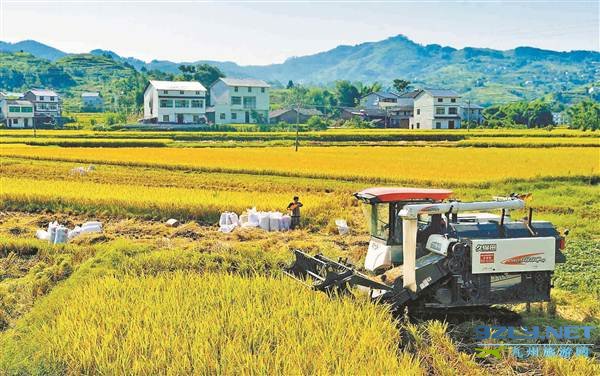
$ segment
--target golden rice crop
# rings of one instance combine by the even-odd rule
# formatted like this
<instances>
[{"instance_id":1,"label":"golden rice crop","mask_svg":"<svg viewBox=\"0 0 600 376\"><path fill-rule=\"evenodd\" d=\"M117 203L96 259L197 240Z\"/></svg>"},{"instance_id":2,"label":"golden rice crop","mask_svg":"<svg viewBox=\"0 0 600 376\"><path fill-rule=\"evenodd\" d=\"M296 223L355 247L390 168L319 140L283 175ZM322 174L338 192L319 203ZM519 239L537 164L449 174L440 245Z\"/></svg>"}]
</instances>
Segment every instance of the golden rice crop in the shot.
<instances>
[{"instance_id":1,"label":"golden rice crop","mask_svg":"<svg viewBox=\"0 0 600 376\"><path fill-rule=\"evenodd\" d=\"M129 374L134 375L169 374L422 374L418 364L410 357L398 351L399 333L390 316L384 309L365 300L331 299L324 295L300 289L294 281L262 277L246 278L224 274L197 275L178 273L153 277L104 278L83 283L73 289L71 296L78 297L59 309L53 318L32 333L40 341L38 358L59 373L76 374Z\"/></svg>"},{"instance_id":2,"label":"golden rice crop","mask_svg":"<svg viewBox=\"0 0 600 376\"><path fill-rule=\"evenodd\" d=\"M591 137L567 137L563 138L553 137L475 137L465 140L459 141L457 146L482 147L558 147L562 146L593 147L600 147L600 139Z\"/></svg>"},{"instance_id":3,"label":"golden rice crop","mask_svg":"<svg viewBox=\"0 0 600 376\"><path fill-rule=\"evenodd\" d=\"M258 206L260 210L273 210L284 211L290 199L290 194L269 192L237 191L199 188L195 189L171 187L143 187L126 184L101 184L83 181L27 179L1 176L0 181L0 196L4 201L5 208L13 205L30 210L48 209L105 212L119 215L131 213L149 217L162 218L176 215L180 219L195 218L213 222L225 210L240 212L252 206ZM337 199L331 195L305 194L305 199L311 204L306 207L307 214L323 211L326 207L336 207Z\"/></svg>"},{"instance_id":4,"label":"golden rice crop","mask_svg":"<svg viewBox=\"0 0 600 376\"><path fill-rule=\"evenodd\" d=\"M205 149L135 148L101 148L97 149L13 146L0 149L0 155L55 160L65 160L89 163L109 163L122 165L155 166L184 169L188 168L212 172L226 172L371 180L384 180L405 182L466 183L497 181L507 179L528 179L552 176L594 175L600 173L600 151L596 148L582 148L572 147L545 149L515 148L508 149L498 148L392 147L319 147L301 148L298 153L289 148L209 148Z\"/></svg>"}]
</instances>

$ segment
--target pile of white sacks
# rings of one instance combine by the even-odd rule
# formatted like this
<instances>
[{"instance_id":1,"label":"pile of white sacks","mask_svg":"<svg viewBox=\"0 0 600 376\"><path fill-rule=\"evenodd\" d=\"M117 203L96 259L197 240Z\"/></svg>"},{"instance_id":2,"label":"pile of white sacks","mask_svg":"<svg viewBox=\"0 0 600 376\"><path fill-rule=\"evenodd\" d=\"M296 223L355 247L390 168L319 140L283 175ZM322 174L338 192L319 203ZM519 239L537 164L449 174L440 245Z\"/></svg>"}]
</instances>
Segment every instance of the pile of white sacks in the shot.
<instances>
[{"instance_id":1,"label":"pile of white sacks","mask_svg":"<svg viewBox=\"0 0 600 376\"><path fill-rule=\"evenodd\" d=\"M39 229L36 233L36 237L41 240L46 240L53 244L57 244L64 243L73 238L81 234L86 233L102 232L102 223L97 221L92 221L83 223L82 226L77 226L71 230L55 221L50 223L49 223L47 231Z\"/></svg>"},{"instance_id":2,"label":"pile of white sacks","mask_svg":"<svg viewBox=\"0 0 600 376\"><path fill-rule=\"evenodd\" d=\"M238 216L236 213L230 212L225 212L221 214L219 223L221 232L228 233L237 227L248 228L252 227L256 228L260 228L266 231L287 231L290 229L291 221L291 217L280 212L260 212L253 208Z\"/></svg>"}]
</instances>

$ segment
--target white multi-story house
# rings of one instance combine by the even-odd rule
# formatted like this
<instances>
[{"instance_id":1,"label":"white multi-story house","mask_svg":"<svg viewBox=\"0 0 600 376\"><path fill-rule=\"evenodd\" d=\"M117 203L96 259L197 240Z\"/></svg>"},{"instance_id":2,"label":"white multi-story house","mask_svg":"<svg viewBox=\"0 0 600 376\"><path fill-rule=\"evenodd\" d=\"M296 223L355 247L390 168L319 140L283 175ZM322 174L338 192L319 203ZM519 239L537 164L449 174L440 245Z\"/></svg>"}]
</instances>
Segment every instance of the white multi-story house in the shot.
<instances>
[{"instance_id":1,"label":"white multi-story house","mask_svg":"<svg viewBox=\"0 0 600 376\"><path fill-rule=\"evenodd\" d=\"M436 89L424 89L417 94L414 99L414 111L413 116L410 120L410 129L456 129L461 127L461 110L460 95L452 90Z\"/></svg>"},{"instance_id":2,"label":"white multi-story house","mask_svg":"<svg viewBox=\"0 0 600 376\"><path fill-rule=\"evenodd\" d=\"M194 81L159 81L151 80L147 85L144 92L144 117L143 121L147 123L168 124L202 124L206 123L206 89L201 83Z\"/></svg>"},{"instance_id":3,"label":"white multi-story house","mask_svg":"<svg viewBox=\"0 0 600 376\"><path fill-rule=\"evenodd\" d=\"M25 100L3 99L0 102L0 121L5 124L9 128L31 128L34 124L34 106L32 102Z\"/></svg>"},{"instance_id":4,"label":"white multi-story house","mask_svg":"<svg viewBox=\"0 0 600 376\"><path fill-rule=\"evenodd\" d=\"M239 123L268 123L269 119L270 93L269 92L270 86L265 82L261 80L251 79L227 78L219 78L210 88L210 94L211 112L215 114L213 120L216 124Z\"/></svg>"},{"instance_id":5,"label":"white multi-story house","mask_svg":"<svg viewBox=\"0 0 600 376\"><path fill-rule=\"evenodd\" d=\"M28 91L24 94L22 99L29 101L34 105L34 120L36 128L50 125L61 125L61 108L60 97L55 91L46 89L35 89Z\"/></svg>"}]
</instances>

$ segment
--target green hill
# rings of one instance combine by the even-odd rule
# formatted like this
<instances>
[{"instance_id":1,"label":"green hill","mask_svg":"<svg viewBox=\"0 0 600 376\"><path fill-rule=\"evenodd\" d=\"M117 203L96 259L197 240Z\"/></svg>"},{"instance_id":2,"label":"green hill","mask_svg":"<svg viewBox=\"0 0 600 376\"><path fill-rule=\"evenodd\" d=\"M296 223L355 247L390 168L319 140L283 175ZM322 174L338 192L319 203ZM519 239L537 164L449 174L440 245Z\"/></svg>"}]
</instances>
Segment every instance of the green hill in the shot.
<instances>
[{"instance_id":1,"label":"green hill","mask_svg":"<svg viewBox=\"0 0 600 376\"><path fill-rule=\"evenodd\" d=\"M109 50L93 50L90 54L72 55L32 41L20 42L11 46L19 46L39 57L17 53L0 55L0 90L24 87L31 84L69 89L68 93L95 89L108 96L113 103L133 104L137 98L129 91L144 85L140 82L148 72L178 74L180 65L206 63L217 67L229 76L262 78L278 86L291 80L307 85L330 86L335 80L370 83L377 82L388 88L395 77L411 81L415 87L441 87L455 89L466 98L485 105L552 96L562 103L574 103L586 97L586 89L598 81L597 66L600 61L600 53L592 51L559 52L528 47L521 47L504 51L482 48L470 48L456 49L435 44L425 45L418 44L403 36L399 35L381 41L364 43L352 46L339 46L331 50L311 55L291 58L282 63L262 66L242 66L235 63L203 60L192 62L152 61L148 63L132 57L125 58ZM56 58L53 63L38 58L49 54ZM5 49L7 44L0 42L0 50Z\"/></svg>"},{"instance_id":2,"label":"green hill","mask_svg":"<svg viewBox=\"0 0 600 376\"><path fill-rule=\"evenodd\" d=\"M60 58L53 62L36 57L28 53L16 52L18 53L0 53L0 90L19 91L24 91L33 87L48 87L59 91L63 99L65 109L75 111L79 109L80 103L80 94L85 91L99 91L104 98L107 105L114 108L131 109L142 104L142 91L147 81L146 76L128 64L119 62L107 57L88 54L68 55Z\"/></svg>"}]
</instances>

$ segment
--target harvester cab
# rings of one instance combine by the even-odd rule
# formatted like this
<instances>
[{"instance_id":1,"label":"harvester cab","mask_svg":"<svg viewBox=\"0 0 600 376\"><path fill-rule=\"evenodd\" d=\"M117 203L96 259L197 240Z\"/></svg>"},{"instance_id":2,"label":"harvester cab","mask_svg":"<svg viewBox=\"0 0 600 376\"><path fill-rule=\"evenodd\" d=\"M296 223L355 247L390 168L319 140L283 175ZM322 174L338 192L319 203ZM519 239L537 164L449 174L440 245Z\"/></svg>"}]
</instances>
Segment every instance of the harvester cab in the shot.
<instances>
[{"instance_id":1,"label":"harvester cab","mask_svg":"<svg viewBox=\"0 0 600 376\"><path fill-rule=\"evenodd\" d=\"M295 251L296 260L285 272L290 275L305 282L311 280L311 286L322 291L349 291L353 286L368 292L372 298L389 303L396 307L414 304L420 306L441 308L541 301L549 300L552 273L556 264L565 260L561 250L565 242L550 222L532 221L531 209L526 221L511 221L510 210L524 209L524 200L516 196L496 198L492 201L472 202L449 201L453 191L438 189L397 188L369 188L353 195L362 202L370 234L370 239L362 273L344 260L334 261L322 255L311 256L299 250ZM498 214L481 212L493 210L502 211Z\"/></svg>"}]
</instances>

